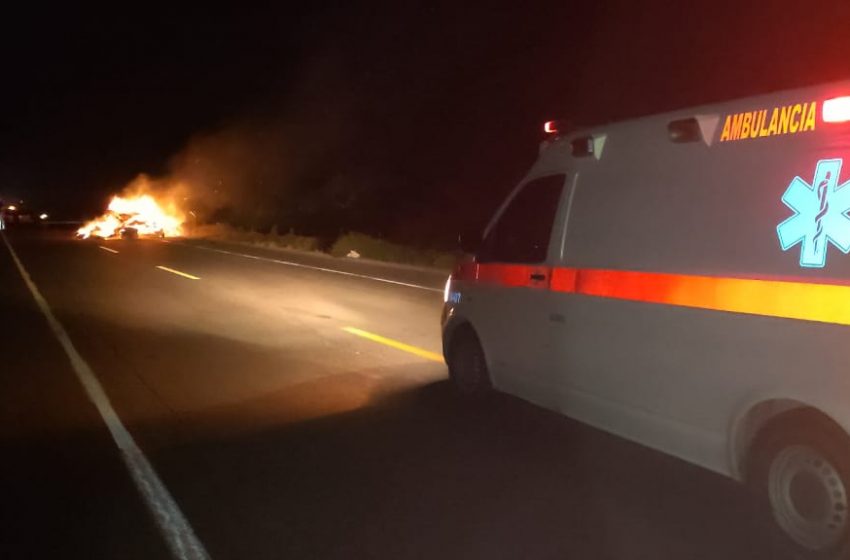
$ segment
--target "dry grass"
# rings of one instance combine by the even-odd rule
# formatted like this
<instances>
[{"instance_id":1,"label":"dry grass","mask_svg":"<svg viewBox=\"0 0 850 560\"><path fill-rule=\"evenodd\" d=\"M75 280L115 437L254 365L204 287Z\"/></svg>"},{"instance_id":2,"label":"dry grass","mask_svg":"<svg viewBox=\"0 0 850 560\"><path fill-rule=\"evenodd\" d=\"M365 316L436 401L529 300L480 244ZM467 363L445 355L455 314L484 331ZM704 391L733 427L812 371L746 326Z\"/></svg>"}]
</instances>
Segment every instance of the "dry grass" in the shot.
<instances>
[{"instance_id":1,"label":"dry grass","mask_svg":"<svg viewBox=\"0 0 850 560\"><path fill-rule=\"evenodd\" d=\"M447 269L453 266L456 257L450 253L426 249L422 249L394 243L357 232L340 235L327 252L336 257L345 258L352 250L362 258L402 264ZM298 235L291 231L280 235L275 226L267 233L240 229L224 224L211 224L195 227L187 232L187 237L237 243L271 249L283 249L313 252L321 251L320 239L316 237Z\"/></svg>"}]
</instances>

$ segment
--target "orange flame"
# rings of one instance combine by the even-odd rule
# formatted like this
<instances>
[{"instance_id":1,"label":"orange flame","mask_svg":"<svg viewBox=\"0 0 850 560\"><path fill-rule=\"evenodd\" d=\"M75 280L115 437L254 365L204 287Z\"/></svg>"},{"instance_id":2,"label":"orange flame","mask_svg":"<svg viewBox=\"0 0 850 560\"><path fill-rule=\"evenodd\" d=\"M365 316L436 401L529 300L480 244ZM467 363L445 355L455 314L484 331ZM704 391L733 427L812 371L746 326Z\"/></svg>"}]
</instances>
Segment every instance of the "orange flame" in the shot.
<instances>
[{"instance_id":1,"label":"orange flame","mask_svg":"<svg viewBox=\"0 0 850 560\"><path fill-rule=\"evenodd\" d=\"M121 196L117 195L112 198L105 214L87 223L77 230L77 237L84 239L91 237L107 238L121 236L130 233L146 236L171 237L181 235L183 223L185 219L182 213L178 211L174 205L163 202L158 202L152 194L142 194L130 196Z\"/></svg>"}]
</instances>

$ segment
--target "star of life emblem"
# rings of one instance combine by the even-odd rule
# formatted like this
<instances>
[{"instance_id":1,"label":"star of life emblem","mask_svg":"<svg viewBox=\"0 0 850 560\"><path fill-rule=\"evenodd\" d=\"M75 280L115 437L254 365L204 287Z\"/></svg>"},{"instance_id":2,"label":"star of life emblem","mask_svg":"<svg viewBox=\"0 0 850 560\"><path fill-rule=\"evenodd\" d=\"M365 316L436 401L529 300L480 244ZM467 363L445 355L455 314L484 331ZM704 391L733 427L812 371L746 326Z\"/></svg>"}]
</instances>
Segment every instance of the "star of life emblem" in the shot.
<instances>
[{"instance_id":1,"label":"star of life emblem","mask_svg":"<svg viewBox=\"0 0 850 560\"><path fill-rule=\"evenodd\" d=\"M782 250L786 251L797 244L801 244L800 267L821 268L826 265L827 250L830 243L844 253L850 252L850 218L847 214L850 208L850 180L838 185L842 162L842 158L818 160L811 185L798 176L792 180L782 197L781 201L795 213L777 226L777 232Z\"/></svg>"}]
</instances>

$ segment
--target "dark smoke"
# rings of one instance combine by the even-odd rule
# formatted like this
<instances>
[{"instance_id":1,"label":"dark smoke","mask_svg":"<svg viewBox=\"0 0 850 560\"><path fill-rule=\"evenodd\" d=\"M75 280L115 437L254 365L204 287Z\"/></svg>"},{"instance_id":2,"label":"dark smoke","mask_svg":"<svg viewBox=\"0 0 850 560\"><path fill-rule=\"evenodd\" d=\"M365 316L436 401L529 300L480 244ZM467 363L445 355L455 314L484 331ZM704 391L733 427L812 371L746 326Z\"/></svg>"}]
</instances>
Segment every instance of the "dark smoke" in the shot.
<instances>
[{"instance_id":1,"label":"dark smoke","mask_svg":"<svg viewBox=\"0 0 850 560\"><path fill-rule=\"evenodd\" d=\"M680 14L668 8L647 9L643 4L619 0L608 3L562 3L535 11L526 4L485 10L440 1L418 9L398 2L378 2L381 9L349 6L326 14L321 10L304 22L306 51L284 87L271 87L237 118L197 135L171 160L169 181L186 185L190 193L187 201L204 221L223 221L261 231L272 227L330 238L344 231L357 231L415 245L449 248L460 231L482 226L509 189L516 184L536 156L542 122L551 118L565 118L582 126L839 78L845 73L846 34L817 34L824 18L847 20L847 2L826 1L819 16L802 3L764 21L757 35L747 27L762 11L762 7L719 3ZM806 42L786 41L783 31L793 28Z\"/></svg>"}]
</instances>

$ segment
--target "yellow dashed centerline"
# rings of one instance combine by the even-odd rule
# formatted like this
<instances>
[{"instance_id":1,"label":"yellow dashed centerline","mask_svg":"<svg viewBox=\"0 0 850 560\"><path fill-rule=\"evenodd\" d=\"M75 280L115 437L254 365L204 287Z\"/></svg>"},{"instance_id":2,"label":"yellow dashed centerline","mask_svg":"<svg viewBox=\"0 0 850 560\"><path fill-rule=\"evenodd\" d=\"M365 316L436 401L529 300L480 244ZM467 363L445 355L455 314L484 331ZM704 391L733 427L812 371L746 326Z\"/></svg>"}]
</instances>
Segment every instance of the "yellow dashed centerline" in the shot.
<instances>
[{"instance_id":1,"label":"yellow dashed centerline","mask_svg":"<svg viewBox=\"0 0 850 560\"><path fill-rule=\"evenodd\" d=\"M353 327L348 326L343 328L344 331L371 341L409 353L425 359L442 363L443 359L443 355L410 345L372 333Z\"/></svg>"},{"instance_id":2,"label":"yellow dashed centerline","mask_svg":"<svg viewBox=\"0 0 850 560\"><path fill-rule=\"evenodd\" d=\"M157 265L156 268L188 279L195 280L200 280L200 277L185 273L174 269L159 265Z\"/></svg>"},{"instance_id":3,"label":"yellow dashed centerline","mask_svg":"<svg viewBox=\"0 0 850 560\"><path fill-rule=\"evenodd\" d=\"M103 250L114 254L118 254L120 252L118 251L104 246L100 246L100 244L98 247Z\"/></svg>"}]
</instances>

